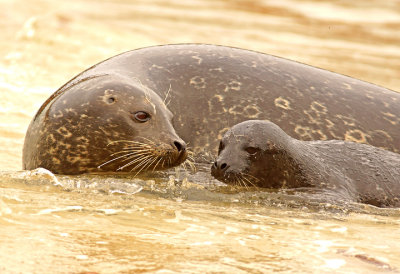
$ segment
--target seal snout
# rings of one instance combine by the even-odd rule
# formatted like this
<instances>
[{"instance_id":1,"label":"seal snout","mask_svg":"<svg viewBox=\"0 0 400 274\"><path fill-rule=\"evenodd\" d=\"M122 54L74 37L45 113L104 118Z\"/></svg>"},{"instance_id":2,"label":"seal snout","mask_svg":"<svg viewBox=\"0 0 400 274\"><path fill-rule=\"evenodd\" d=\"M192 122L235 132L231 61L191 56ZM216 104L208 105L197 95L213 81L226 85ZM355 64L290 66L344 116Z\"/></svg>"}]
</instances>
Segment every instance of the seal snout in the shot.
<instances>
[{"instance_id":1,"label":"seal snout","mask_svg":"<svg viewBox=\"0 0 400 274\"><path fill-rule=\"evenodd\" d=\"M222 179L225 177L225 173L229 168L230 166L226 163L223 161L217 161L219 160L215 161L211 168L211 172L212 176L216 178L217 179Z\"/></svg>"},{"instance_id":2,"label":"seal snout","mask_svg":"<svg viewBox=\"0 0 400 274\"><path fill-rule=\"evenodd\" d=\"M186 159L188 155L187 149L187 145L186 144L183 140L180 139L178 140L173 141L172 146L175 150L176 160L176 164L174 165L178 165L184 162Z\"/></svg>"}]
</instances>

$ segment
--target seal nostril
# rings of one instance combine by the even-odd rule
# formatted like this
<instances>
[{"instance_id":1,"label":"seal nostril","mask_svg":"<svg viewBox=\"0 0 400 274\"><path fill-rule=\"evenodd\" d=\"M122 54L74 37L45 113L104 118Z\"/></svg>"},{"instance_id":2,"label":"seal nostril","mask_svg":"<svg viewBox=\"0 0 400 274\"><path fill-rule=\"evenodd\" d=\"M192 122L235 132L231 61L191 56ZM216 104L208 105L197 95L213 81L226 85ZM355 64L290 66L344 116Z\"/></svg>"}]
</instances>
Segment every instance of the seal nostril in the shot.
<instances>
[{"instance_id":1,"label":"seal nostril","mask_svg":"<svg viewBox=\"0 0 400 274\"><path fill-rule=\"evenodd\" d=\"M227 166L227 164L225 163L223 163L220 168L222 169L220 170L224 170Z\"/></svg>"},{"instance_id":2,"label":"seal nostril","mask_svg":"<svg viewBox=\"0 0 400 274\"><path fill-rule=\"evenodd\" d=\"M174 141L174 144L178 151L179 152L184 151L186 148L187 147L183 144L177 141Z\"/></svg>"}]
</instances>

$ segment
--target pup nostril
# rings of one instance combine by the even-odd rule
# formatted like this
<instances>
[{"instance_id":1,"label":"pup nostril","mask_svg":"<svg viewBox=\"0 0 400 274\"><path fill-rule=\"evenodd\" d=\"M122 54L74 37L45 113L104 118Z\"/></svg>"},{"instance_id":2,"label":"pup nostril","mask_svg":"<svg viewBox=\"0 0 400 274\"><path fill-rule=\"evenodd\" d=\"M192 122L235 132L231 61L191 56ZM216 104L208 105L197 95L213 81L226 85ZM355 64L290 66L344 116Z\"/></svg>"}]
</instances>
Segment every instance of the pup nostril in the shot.
<instances>
[{"instance_id":1,"label":"pup nostril","mask_svg":"<svg viewBox=\"0 0 400 274\"><path fill-rule=\"evenodd\" d=\"M174 144L178 151L179 152L184 151L186 149L186 145L183 143L176 141L174 141Z\"/></svg>"},{"instance_id":2,"label":"pup nostril","mask_svg":"<svg viewBox=\"0 0 400 274\"><path fill-rule=\"evenodd\" d=\"M221 164L222 161L217 161L219 160L215 161L214 162L211 167L211 175L216 178L218 179L224 178L227 176L228 170L230 166L226 163L223 163Z\"/></svg>"}]
</instances>

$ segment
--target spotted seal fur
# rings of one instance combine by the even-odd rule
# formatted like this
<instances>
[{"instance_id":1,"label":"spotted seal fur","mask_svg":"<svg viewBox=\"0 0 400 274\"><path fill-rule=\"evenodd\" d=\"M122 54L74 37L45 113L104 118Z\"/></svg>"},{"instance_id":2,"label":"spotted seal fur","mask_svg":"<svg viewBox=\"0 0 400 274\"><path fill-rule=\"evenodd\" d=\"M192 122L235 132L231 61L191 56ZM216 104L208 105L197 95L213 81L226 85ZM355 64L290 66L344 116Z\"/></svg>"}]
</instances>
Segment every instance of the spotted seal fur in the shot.
<instances>
[{"instance_id":1,"label":"spotted seal fur","mask_svg":"<svg viewBox=\"0 0 400 274\"><path fill-rule=\"evenodd\" d=\"M64 90L57 92L44 103L38 114L31 123L26 136L23 153L23 169L31 169L42 167L48 169L55 173L70 174L76 174L92 172L101 172L159 170L166 169L180 164L187 158L186 144L176 133L171 123L172 115L158 95L134 81L121 76L104 74L94 77L87 78Z\"/></svg>"},{"instance_id":2,"label":"spotted seal fur","mask_svg":"<svg viewBox=\"0 0 400 274\"><path fill-rule=\"evenodd\" d=\"M267 119L273 121L292 136L302 140L322 140L337 139L355 141L385 148L392 151L400 152L400 93L359 80L292 61L257 52L223 46L190 44L149 47L126 52L106 60L79 74L54 93L39 111L28 130L24 148L23 167L30 169L36 167L41 162L31 160L38 155L55 155L54 148L58 142L67 144L62 139L70 133L66 132L58 135L58 139L43 146L36 147L37 141L33 128L37 132L42 128L39 139L47 139L50 131L44 129L46 120L54 105L60 106L57 111L67 111L69 102L64 105L53 103L68 94L74 92L75 96L88 96L92 90L101 89L101 82L105 74L110 80L110 88L124 84L126 79L139 82L144 87L157 93L166 103L173 116L172 125L178 135L188 143L196 158L209 160L216 152L218 141L231 126L249 119ZM89 145L83 138L72 143L83 148ZM95 158L94 149L89 153ZM79 88L85 84L85 89Z\"/></svg>"},{"instance_id":3,"label":"spotted seal fur","mask_svg":"<svg viewBox=\"0 0 400 274\"><path fill-rule=\"evenodd\" d=\"M217 179L229 184L261 187L275 189L307 189L324 193L334 193L336 197L344 200L364 203L382 207L400 207L400 154L395 153L368 145L353 142L333 140L327 141L301 141L291 137L275 124L268 121L250 120L238 124L231 128L223 137L220 143L218 157L212 166L211 173Z\"/></svg>"}]
</instances>

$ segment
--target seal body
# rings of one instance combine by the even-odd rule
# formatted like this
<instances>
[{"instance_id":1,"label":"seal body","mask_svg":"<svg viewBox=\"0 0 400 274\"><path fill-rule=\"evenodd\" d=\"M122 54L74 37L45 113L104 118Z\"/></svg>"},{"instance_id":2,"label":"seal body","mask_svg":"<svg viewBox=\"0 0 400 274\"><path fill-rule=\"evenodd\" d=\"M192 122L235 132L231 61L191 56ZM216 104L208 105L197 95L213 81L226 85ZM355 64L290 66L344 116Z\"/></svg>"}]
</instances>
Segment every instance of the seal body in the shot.
<instances>
[{"instance_id":1,"label":"seal body","mask_svg":"<svg viewBox=\"0 0 400 274\"><path fill-rule=\"evenodd\" d=\"M150 169L157 170L163 169L178 165L187 158L186 145L178 136L171 123L172 115L157 94L134 81L114 74L113 76L103 75L88 78L52 95L44 104L30 125L26 135L23 153L23 169L31 169L42 167L56 173L73 174L96 172L133 171L138 172Z\"/></svg>"},{"instance_id":2,"label":"seal body","mask_svg":"<svg viewBox=\"0 0 400 274\"><path fill-rule=\"evenodd\" d=\"M266 188L279 189L285 188L292 189L299 188L328 193L334 193L335 197L382 207L400 207L400 154L395 153L368 145L351 142L334 140L326 141L302 141L292 138L276 125L268 121L250 120L238 124L231 128L223 137L220 143L219 154L211 169L214 177L226 183L246 186L253 185Z\"/></svg>"},{"instance_id":3,"label":"seal body","mask_svg":"<svg viewBox=\"0 0 400 274\"><path fill-rule=\"evenodd\" d=\"M321 140L338 139L366 143L400 153L400 93L352 78L292 61L257 52L222 46L189 44L150 47L131 51L115 56L88 69L66 84L61 90L65 89L86 78L104 74L120 74L133 79L137 79L144 85L158 93L174 116L173 125L180 137L187 142L194 152L211 152L215 155L219 140L228 129L239 122L251 119L267 119L279 125L285 132L300 140Z\"/></svg>"},{"instance_id":4,"label":"seal body","mask_svg":"<svg viewBox=\"0 0 400 274\"><path fill-rule=\"evenodd\" d=\"M108 59L79 74L54 93L39 111L28 130L23 153L23 167L29 169L37 167L41 162L33 159L39 155L55 155L54 146L64 142L62 137L51 143L37 142L35 138L46 139L50 130L44 130L46 123L55 123L45 119L52 110L55 101L61 102L60 98L74 92L75 96L82 94L89 94L101 86L105 74L112 88L112 83L118 87L127 81L134 82L158 94L173 114L172 125L178 135L187 142L198 160L204 159L209 160L216 152L218 141L231 126L249 119L269 119L291 135L302 140L320 140L337 139L355 141L385 148L392 151L400 151L400 94L390 90L355 79L295 62L265 54L241 49L210 45L184 44L151 47L130 51ZM63 105L59 104L60 108L69 109L69 101ZM86 143L76 142L72 144L85 147ZM34 130L43 132L35 137ZM82 90L79 86L91 82ZM95 147L90 154L95 158ZM153 131L156 139L158 134Z\"/></svg>"}]
</instances>

